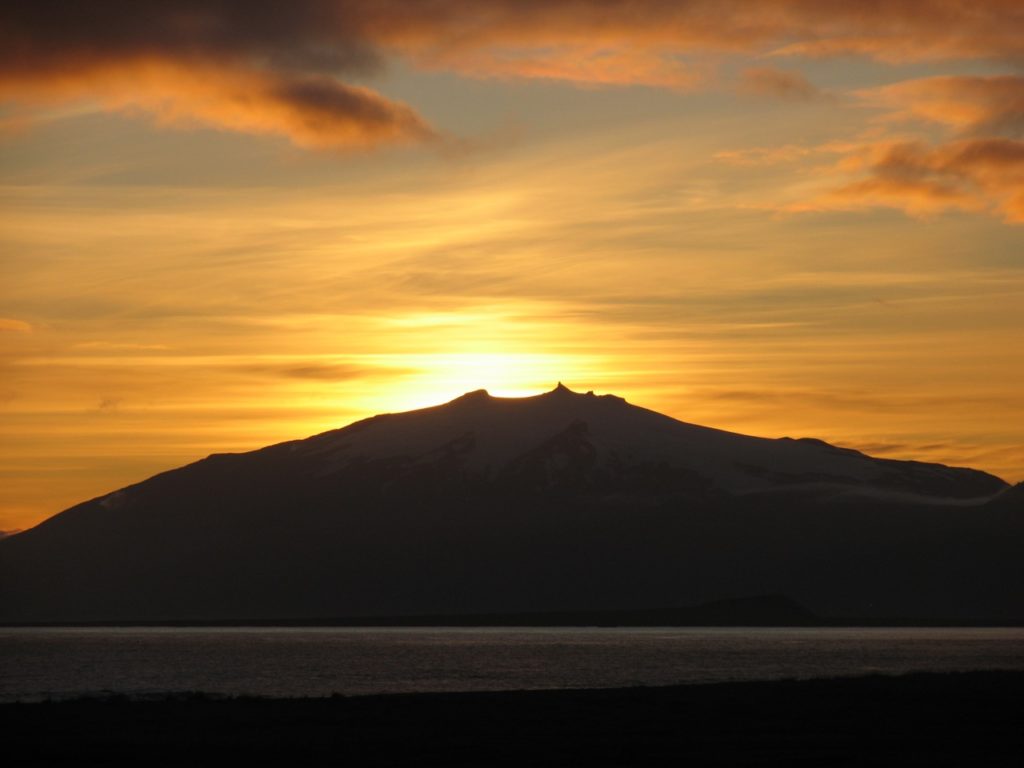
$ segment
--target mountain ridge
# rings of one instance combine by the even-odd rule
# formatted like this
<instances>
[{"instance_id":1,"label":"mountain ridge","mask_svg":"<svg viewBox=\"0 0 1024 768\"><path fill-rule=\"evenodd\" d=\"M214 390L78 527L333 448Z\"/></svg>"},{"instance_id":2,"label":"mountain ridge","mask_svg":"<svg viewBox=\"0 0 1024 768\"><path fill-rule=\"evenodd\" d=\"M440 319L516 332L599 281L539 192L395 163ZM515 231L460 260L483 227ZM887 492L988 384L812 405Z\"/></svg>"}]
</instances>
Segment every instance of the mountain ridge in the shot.
<instances>
[{"instance_id":1,"label":"mountain ridge","mask_svg":"<svg viewBox=\"0 0 1024 768\"><path fill-rule=\"evenodd\" d=\"M437 434L438 424L429 425L436 431L420 430L429 440L418 440L407 434L401 449L393 448L390 454L426 458L434 451L468 454L470 446L483 455L468 457L470 468L508 464L546 439L582 437L581 426L595 419L616 418L621 423L604 435L588 434L591 443L604 439L613 460L628 458L621 445L634 435L622 435L622 416L642 420L647 434L633 442L632 448L652 442L645 460L666 460L672 449L685 450L688 442L703 441L701 448L731 451L727 460L736 467L717 467L719 474L725 471L723 490L757 490L773 485L753 476L760 474L780 483L862 479L856 473L829 477L826 471L813 478L805 468L810 464L861 464L860 470L871 464L887 469L917 470L934 475L930 480L940 482L939 474L947 473L948 486L958 479L964 482L964 487L952 495L963 498L990 496L1008 487L1003 480L979 470L933 463L875 458L854 449L835 446L815 438L771 438L755 437L678 420L632 404L619 396L575 393L560 383L552 391L526 398L502 398L490 396L486 390L475 390L441 405L399 413L380 414L305 439L289 441L258 450L273 450L285 446L298 451L303 445L322 451L343 451L346 438L357 436L352 443L358 449L361 432L386 429L398 421L404 427L411 418L447 422L447 442ZM532 410L540 410L540 414L519 413L535 423L508 430L486 446L486 432L493 431L494 413ZM739 453L770 454L782 467L754 466L735 459ZM895 485L897 490L907 490L906 481L880 475L874 479L884 487ZM709 468L705 457L690 456L696 470ZM691 433L673 440L663 439L672 429ZM804 477L784 471L787 466L805 469ZM372 442L363 453L380 453L380 445ZM927 494L927 482L919 477L917 491ZM947 495L952 488L942 486L935 495ZM560 409L561 423L551 413ZM563 429L555 429L555 423L565 424ZM217 456L245 454L213 454Z\"/></svg>"},{"instance_id":2,"label":"mountain ridge","mask_svg":"<svg viewBox=\"0 0 1024 768\"><path fill-rule=\"evenodd\" d=\"M214 455L75 506L19 535L0 540L0 622L345 616L511 614L695 605L742 594L786 594L818 615L1012 617L1019 615L1024 576L1013 548L1024 542L1019 497L1004 481L977 470L881 459L816 440L757 438L682 422L611 396L575 393L562 386L532 398L495 398L480 389L439 406L360 420L346 427L244 453ZM957 573L974 569L970 584Z\"/></svg>"}]
</instances>

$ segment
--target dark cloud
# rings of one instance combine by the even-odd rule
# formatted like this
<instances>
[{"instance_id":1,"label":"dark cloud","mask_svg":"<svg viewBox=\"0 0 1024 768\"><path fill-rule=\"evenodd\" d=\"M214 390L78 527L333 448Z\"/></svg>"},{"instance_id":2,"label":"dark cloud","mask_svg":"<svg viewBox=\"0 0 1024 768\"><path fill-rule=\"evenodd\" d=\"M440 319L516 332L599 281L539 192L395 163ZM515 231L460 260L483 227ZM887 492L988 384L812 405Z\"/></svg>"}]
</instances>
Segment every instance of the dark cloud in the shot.
<instances>
[{"instance_id":1,"label":"dark cloud","mask_svg":"<svg viewBox=\"0 0 1024 768\"><path fill-rule=\"evenodd\" d=\"M810 101L822 98L826 95L798 72L787 71L768 67L746 69L742 74L740 84L740 89L745 92L753 94L773 97L793 101Z\"/></svg>"},{"instance_id":2,"label":"dark cloud","mask_svg":"<svg viewBox=\"0 0 1024 768\"><path fill-rule=\"evenodd\" d=\"M404 376L417 372L411 369L392 367L308 362L300 363L263 363L240 366L236 369L247 375L258 375L306 380L333 382L347 381L364 378Z\"/></svg>"},{"instance_id":3,"label":"dark cloud","mask_svg":"<svg viewBox=\"0 0 1024 768\"><path fill-rule=\"evenodd\" d=\"M413 110L369 90L341 81L340 76L364 73L380 67L380 50L350 33L344 21L345 4L322 2L212 2L152 0L134 3L106 0L89 3L42 2L7 5L0 14L0 98L25 101L91 98L114 110L142 109L166 123L197 123L249 133L285 135L300 146L323 148L363 147L386 143L433 139L434 132Z\"/></svg>"},{"instance_id":4,"label":"dark cloud","mask_svg":"<svg viewBox=\"0 0 1024 768\"><path fill-rule=\"evenodd\" d=\"M812 56L853 53L890 61L961 58L1024 59L1024 7L1016 0L894 0L856 4L841 0L651 0L626 3L603 0L425 0L418 2L391 0L101 0L76 3L57 0L5 3L0 11L0 99L28 101L91 98L112 109L142 109L167 122L197 122L239 131L285 135L302 146L341 147L431 139L434 135L425 121L408 107L352 84L351 77L376 71L388 57L402 57L417 67L454 71L468 76L547 78L594 84L641 84L673 88L689 88L707 76L697 59L707 51ZM815 90L796 74L762 68L747 77L753 87L788 97L808 98Z\"/></svg>"},{"instance_id":5,"label":"dark cloud","mask_svg":"<svg viewBox=\"0 0 1024 768\"><path fill-rule=\"evenodd\" d=\"M365 71L380 67L379 51L359 38L345 21L347 3L301 0L284 3L273 0L96 0L86 3L69 3L64 0L36 0L30 3L5 3L0 38L0 63L5 73L61 72L78 64L86 66L100 60L136 60L165 57L184 60L229 63L241 59L270 68Z\"/></svg>"},{"instance_id":6,"label":"dark cloud","mask_svg":"<svg viewBox=\"0 0 1024 768\"><path fill-rule=\"evenodd\" d=\"M874 442L868 442L866 443L858 443L854 446L847 446L866 454L871 455L881 455L895 453L904 453L913 451L913 447L906 443Z\"/></svg>"},{"instance_id":7,"label":"dark cloud","mask_svg":"<svg viewBox=\"0 0 1024 768\"><path fill-rule=\"evenodd\" d=\"M121 398L108 397L104 397L97 403L96 410L101 413L111 413L115 412L119 409L121 402Z\"/></svg>"}]
</instances>

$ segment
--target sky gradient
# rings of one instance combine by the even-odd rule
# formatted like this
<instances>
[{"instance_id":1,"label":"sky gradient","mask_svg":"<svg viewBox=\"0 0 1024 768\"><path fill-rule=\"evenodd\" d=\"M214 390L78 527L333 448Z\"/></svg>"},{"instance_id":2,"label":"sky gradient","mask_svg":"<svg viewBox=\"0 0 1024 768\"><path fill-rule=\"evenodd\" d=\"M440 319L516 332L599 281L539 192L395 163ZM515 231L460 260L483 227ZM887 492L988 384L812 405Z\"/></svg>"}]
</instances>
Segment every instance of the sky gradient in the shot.
<instances>
[{"instance_id":1,"label":"sky gradient","mask_svg":"<svg viewBox=\"0 0 1024 768\"><path fill-rule=\"evenodd\" d=\"M512 397L551 389L556 383L615 394L683 420L768 437L812 436L879 455L973 466L1024 481L1024 7L1018 2L558 2L99 2L88 4L24 3L0 9L0 531L28 527L72 504L214 452L241 451L338 427L365 415L435 404L477 388Z\"/></svg>"}]
</instances>

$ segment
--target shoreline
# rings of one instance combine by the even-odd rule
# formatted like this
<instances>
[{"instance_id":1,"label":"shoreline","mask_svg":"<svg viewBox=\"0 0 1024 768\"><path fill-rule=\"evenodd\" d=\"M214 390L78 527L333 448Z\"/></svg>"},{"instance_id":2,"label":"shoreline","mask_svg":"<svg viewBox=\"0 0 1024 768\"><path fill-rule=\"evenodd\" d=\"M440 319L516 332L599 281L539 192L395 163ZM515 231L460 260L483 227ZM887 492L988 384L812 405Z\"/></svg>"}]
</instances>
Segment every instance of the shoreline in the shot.
<instances>
[{"instance_id":1,"label":"shoreline","mask_svg":"<svg viewBox=\"0 0 1024 768\"><path fill-rule=\"evenodd\" d=\"M33 622L0 622L0 629L101 628L160 628L195 629L238 628L267 629L279 628L310 629L320 628L367 629L403 628L416 629L887 629L921 628L926 629L1024 629L1024 619L913 619L822 618L805 622L725 622L715 623L677 622L651 623L593 619L538 621L534 614L522 615L502 615L493 617L469 616L464 618L447 616L317 619L193 619L173 620Z\"/></svg>"},{"instance_id":2,"label":"shoreline","mask_svg":"<svg viewBox=\"0 0 1024 768\"><path fill-rule=\"evenodd\" d=\"M637 688L529 690L488 692L387 694L310 698L219 697L194 692L141 700L116 695L34 703L0 703L0 721L5 724L4 744L10 754L27 753L29 765L138 764L140 759L191 763L236 758L303 764L356 761L361 765L660 765L684 759L691 765L780 765L803 759L822 765L874 762L882 757L931 764L1005 764L1024 751L1024 731L1019 726L1020 701L1024 700L1024 671L983 671L681 685Z\"/></svg>"}]
</instances>

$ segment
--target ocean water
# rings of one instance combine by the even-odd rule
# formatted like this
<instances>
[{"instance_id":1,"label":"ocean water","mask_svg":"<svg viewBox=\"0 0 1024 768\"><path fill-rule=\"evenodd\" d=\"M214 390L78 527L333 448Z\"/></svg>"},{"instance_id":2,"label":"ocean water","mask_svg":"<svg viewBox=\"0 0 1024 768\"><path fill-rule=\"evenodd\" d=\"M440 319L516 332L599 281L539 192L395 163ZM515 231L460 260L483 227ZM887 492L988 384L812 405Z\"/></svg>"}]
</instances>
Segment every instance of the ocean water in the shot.
<instances>
[{"instance_id":1,"label":"ocean water","mask_svg":"<svg viewBox=\"0 0 1024 768\"><path fill-rule=\"evenodd\" d=\"M0 628L0 701L34 701L116 692L142 698L173 692L200 691L218 695L317 696L408 692L652 686L679 683L826 677L886 673L1024 668L1024 629L978 628L653 628L647 629L527 628Z\"/></svg>"}]
</instances>

